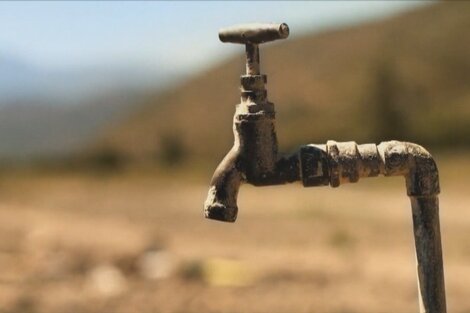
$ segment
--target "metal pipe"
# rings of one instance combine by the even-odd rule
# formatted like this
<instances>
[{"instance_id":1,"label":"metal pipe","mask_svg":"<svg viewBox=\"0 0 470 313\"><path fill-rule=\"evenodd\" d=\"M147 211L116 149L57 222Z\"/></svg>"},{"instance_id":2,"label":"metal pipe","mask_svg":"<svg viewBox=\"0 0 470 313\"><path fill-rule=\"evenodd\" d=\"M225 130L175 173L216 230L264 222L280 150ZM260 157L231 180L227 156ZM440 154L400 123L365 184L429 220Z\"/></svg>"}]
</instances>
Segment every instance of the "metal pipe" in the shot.
<instances>
[{"instance_id":1,"label":"metal pipe","mask_svg":"<svg viewBox=\"0 0 470 313\"><path fill-rule=\"evenodd\" d=\"M309 157L320 163L322 168L328 168L328 172L322 171L323 175L319 175L319 172L311 169L304 163L300 163L303 176L319 178L321 176L324 185L327 180L332 187L336 187L344 183L357 182L360 178L377 176L381 174L387 176L405 176L407 192L411 202L417 265L417 271L419 291L420 313L446 313L445 287L439 219L439 205L437 196L440 191L437 165L430 153L422 147L412 143L395 141L383 142L378 146L374 144L358 145L353 142L338 143L330 140L326 145L311 145L309 150L304 150L304 154L311 154L313 150L317 149L316 157ZM321 185L315 181L311 182L307 181L307 186Z\"/></svg>"},{"instance_id":2,"label":"metal pipe","mask_svg":"<svg viewBox=\"0 0 470 313\"><path fill-rule=\"evenodd\" d=\"M259 75L260 73L260 68L259 49L258 44L246 44L246 74L249 75Z\"/></svg>"},{"instance_id":3,"label":"metal pipe","mask_svg":"<svg viewBox=\"0 0 470 313\"><path fill-rule=\"evenodd\" d=\"M411 196L410 198L412 207L413 223L416 251L418 284L420 312L433 313L437 313L446 312L445 285L444 278L442 254L439 218L438 196L425 196L421 197Z\"/></svg>"},{"instance_id":4,"label":"metal pipe","mask_svg":"<svg viewBox=\"0 0 470 313\"><path fill-rule=\"evenodd\" d=\"M404 176L408 195L411 201L416 252L420 309L420 313L446 313L446 308L442 252L439 225L438 206L439 182L437 166L430 153L422 147L413 143L394 141L383 142L378 145L372 144L358 145L354 142L342 142L329 141L323 145L313 144L302 146L294 154L287 156L279 155L275 125L275 117L274 104L267 100L266 83L266 76L259 73L259 56L258 43L287 37L288 29L286 24L255 24L257 25L239 26L223 30L219 34L220 39L225 42L246 43L247 73L241 77L241 103L236 106L233 122L234 143L233 147L217 168L211 181L207 199L204 205L204 213L207 218L234 223L238 213L237 200L238 191L241 183L249 183L256 186L274 185L301 181L305 187L330 185L335 188L345 183L353 183L364 177L389 176Z\"/></svg>"}]
</instances>

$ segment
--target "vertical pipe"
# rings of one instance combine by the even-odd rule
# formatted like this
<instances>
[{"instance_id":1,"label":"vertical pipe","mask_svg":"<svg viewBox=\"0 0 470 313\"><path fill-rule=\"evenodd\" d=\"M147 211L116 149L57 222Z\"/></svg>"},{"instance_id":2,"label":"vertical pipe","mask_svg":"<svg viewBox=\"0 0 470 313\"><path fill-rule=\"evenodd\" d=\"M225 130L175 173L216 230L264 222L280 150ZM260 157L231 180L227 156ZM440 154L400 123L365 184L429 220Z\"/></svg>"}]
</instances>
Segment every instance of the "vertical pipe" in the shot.
<instances>
[{"instance_id":1,"label":"vertical pipe","mask_svg":"<svg viewBox=\"0 0 470 313\"><path fill-rule=\"evenodd\" d=\"M421 313L446 313L446 306L444 280L442 252L440 232L439 215L439 206L437 196L410 196L412 208L413 222L416 251L419 298Z\"/></svg>"},{"instance_id":2,"label":"vertical pipe","mask_svg":"<svg viewBox=\"0 0 470 313\"><path fill-rule=\"evenodd\" d=\"M260 73L260 66L259 49L258 44L248 43L246 45L246 74L249 75L259 75Z\"/></svg>"}]
</instances>

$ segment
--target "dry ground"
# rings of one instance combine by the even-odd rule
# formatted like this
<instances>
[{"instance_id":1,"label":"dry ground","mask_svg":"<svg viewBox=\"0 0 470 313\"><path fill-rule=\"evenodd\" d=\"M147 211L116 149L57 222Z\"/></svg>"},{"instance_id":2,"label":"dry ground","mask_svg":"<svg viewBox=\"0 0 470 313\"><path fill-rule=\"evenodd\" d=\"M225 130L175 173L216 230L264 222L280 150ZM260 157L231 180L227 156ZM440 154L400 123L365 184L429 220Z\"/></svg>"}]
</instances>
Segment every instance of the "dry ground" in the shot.
<instances>
[{"instance_id":1,"label":"dry ground","mask_svg":"<svg viewBox=\"0 0 470 313\"><path fill-rule=\"evenodd\" d=\"M410 209L401 178L378 178L334 189L328 187L307 189L298 185L263 188L243 186L239 196L240 215L235 225L204 220L201 210L207 191L207 184L180 174L166 181L151 173L132 172L115 175L39 174L21 173L0 177L0 312L184 312L188 313L217 312L299 312L394 312L405 313L418 311L414 253ZM449 312L470 312L470 198L469 187L470 163L468 156L445 158L440 163L442 181L441 218Z\"/></svg>"}]
</instances>

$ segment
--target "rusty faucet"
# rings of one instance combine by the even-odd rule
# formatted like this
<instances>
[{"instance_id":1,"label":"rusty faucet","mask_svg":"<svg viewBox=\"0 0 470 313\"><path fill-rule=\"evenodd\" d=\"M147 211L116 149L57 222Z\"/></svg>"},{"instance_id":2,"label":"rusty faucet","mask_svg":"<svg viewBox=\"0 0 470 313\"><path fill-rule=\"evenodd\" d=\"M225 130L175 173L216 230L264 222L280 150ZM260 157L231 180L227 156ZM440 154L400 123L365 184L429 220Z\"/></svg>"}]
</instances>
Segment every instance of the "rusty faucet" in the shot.
<instances>
[{"instance_id":1,"label":"rusty faucet","mask_svg":"<svg viewBox=\"0 0 470 313\"><path fill-rule=\"evenodd\" d=\"M353 183L364 177L389 176L404 176L408 195L411 201L417 264L420 309L420 313L446 313L446 308L444 279L437 196L440 191L437 166L430 153L422 147L414 143L394 141L383 142L379 144L365 144L359 145L354 142L341 142L329 141L325 144L310 144L302 146L292 155L281 155L278 151L275 123L274 104L268 101L265 85L267 81L266 75L260 74L259 44L289 37L288 25L284 24L247 24L221 29L218 34L221 41L226 42L246 44L246 74L241 76L241 102L237 104L233 121L234 145L217 168L210 183L210 187L204 207L204 213L207 218L228 222L235 222L238 213L237 196L241 183L249 183L256 186L276 185L300 181L305 187L329 185L335 187L345 183Z\"/></svg>"}]
</instances>

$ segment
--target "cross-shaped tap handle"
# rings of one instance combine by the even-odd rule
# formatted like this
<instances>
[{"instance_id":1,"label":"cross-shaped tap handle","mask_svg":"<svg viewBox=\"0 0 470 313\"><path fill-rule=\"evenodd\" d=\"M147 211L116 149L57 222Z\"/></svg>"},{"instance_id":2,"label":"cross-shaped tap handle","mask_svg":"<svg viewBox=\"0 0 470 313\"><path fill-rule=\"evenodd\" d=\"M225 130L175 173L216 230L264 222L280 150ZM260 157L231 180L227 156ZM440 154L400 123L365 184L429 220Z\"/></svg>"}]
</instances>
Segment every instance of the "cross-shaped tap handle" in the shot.
<instances>
[{"instance_id":1,"label":"cross-shaped tap handle","mask_svg":"<svg viewBox=\"0 0 470 313\"><path fill-rule=\"evenodd\" d=\"M260 75L259 56L259 52L258 45L267 42L287 38L289 34L289 28L287 24L283 23L278 24L278 23L255 23L251 24L247 24L237 25L219 30L219 39L223 42L237 43L246 45L246 75Z\"/></svg>"}]
</instances>

